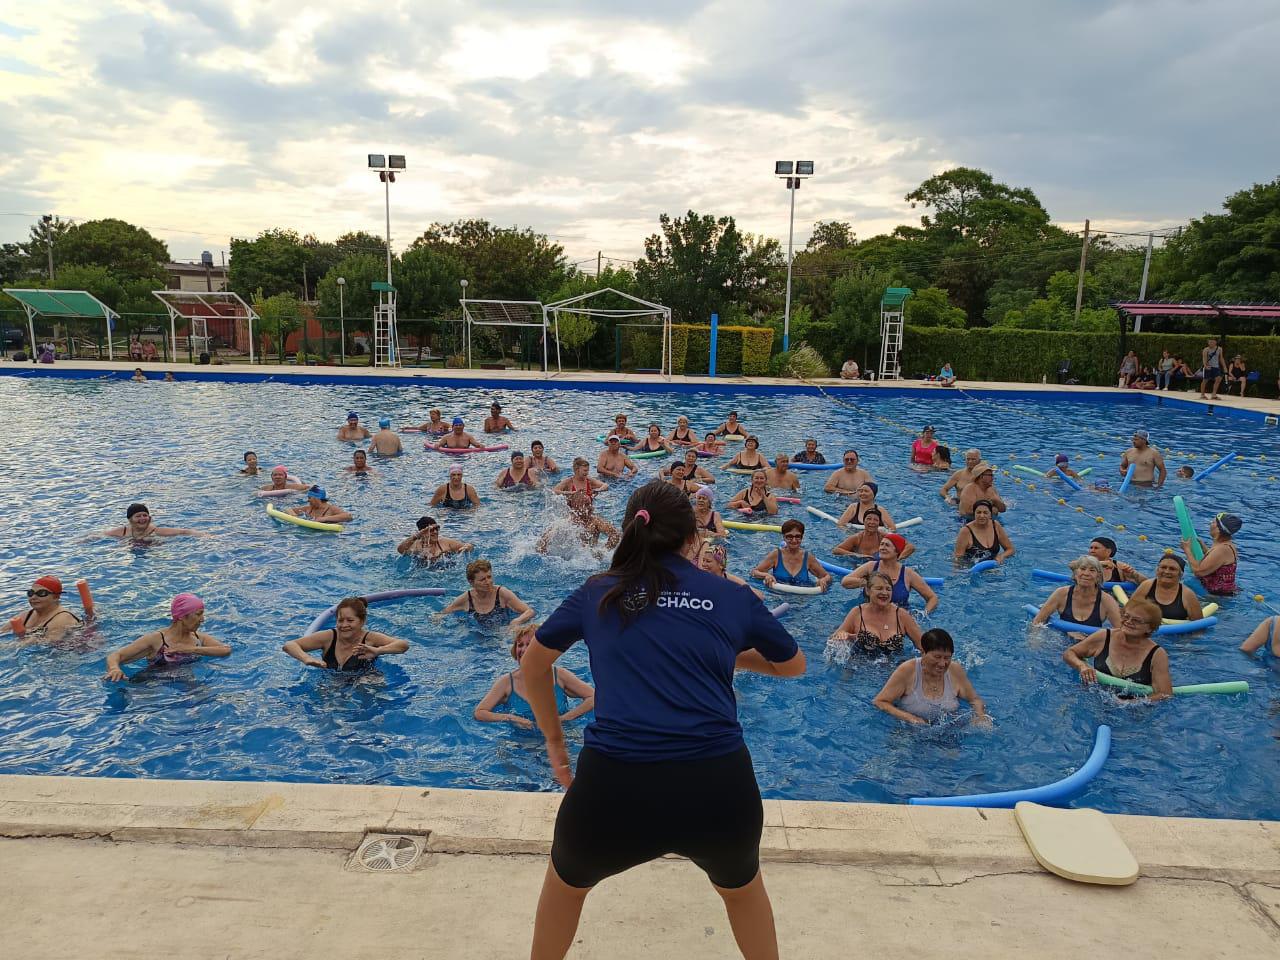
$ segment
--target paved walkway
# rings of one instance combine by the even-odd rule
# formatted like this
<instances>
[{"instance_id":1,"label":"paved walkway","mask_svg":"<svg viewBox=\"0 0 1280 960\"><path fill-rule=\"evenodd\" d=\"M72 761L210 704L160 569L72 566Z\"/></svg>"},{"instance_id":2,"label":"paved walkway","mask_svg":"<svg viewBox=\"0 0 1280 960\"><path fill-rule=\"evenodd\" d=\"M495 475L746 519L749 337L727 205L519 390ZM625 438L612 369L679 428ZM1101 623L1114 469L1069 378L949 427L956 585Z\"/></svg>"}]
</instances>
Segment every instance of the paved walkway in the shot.
<instances>
[{"instance_id":1,"label":"paved walkway","mask_svg":"<svg viewBox=\"0 0 1280 960\"><path fill-rule=\"evenodd\" d=\"M559 795L333 785L119 780L0 776L0 899L6 911L6 954L22 960L162 957L201 958L502 958L527 956L529 931ZM1143 866L1143 877L1130 888L1102 888L1075 884L1044 873L1030 856L1009 811L767 801L764 854L785 957L847 960L851 956L909 955L920 960L1001 957L1072 958L1120 949L1130 958L1203 957L1268 958L1280 955L1280 823L1116 817L1112 820ZM574 957L620 959L737 957L719 900L692 865L669 858L605 882L589 899ZM369 874L351 866L352 854L368 830L420 837L428 853L404 873Z\"/></svg>"}]
</instances>

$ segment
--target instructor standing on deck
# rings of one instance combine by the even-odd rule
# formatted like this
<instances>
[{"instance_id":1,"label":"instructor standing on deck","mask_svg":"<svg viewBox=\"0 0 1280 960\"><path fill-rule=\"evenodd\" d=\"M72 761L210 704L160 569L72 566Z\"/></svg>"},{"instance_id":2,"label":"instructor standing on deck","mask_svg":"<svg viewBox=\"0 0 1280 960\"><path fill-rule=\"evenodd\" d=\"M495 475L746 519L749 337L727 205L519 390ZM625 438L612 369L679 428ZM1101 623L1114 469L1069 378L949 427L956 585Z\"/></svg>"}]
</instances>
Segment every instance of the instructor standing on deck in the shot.
<instances>
[{"instance_id":1,"label":"instructor standing on deck","mask_svg":"<svg viewBox=\"0 0 1280 960\"><path fill-rule=\"evenodd\" d=\"M607 573L590 578L538 629L520 666L556 778L568 788L558 814L551 856L538 906L531 957L562 958L573 942L585 896L600 881L670 852L686 856L702 869L723 899L739 949L750 958L778 958L772 910L758 866L763 807L738 718L732 680L736 669L776 676L799 676L806 662L795 641L748 588L703 571L684 558L698 542L693 513L687 498L673 486L651 481L633 494L624 513L623 537ZM587 642L597 693L596 718L587 730L574 777L550 680L555 659L581 638Z\"/></svg>"}]
</instances>

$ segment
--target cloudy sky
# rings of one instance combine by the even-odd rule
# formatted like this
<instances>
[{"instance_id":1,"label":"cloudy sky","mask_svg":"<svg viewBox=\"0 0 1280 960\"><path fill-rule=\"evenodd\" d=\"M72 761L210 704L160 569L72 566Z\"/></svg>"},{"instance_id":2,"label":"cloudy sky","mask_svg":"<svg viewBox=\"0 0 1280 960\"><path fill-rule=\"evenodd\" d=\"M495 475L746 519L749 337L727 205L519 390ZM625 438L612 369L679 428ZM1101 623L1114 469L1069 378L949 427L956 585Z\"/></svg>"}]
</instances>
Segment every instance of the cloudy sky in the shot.
<instances>
[{"instance_id":1,"label":"cloudy sky","mask_svg":"<svg viewBox=\"0 0 1280 960\"><path fill-rule=\"evenodd\" d=\"M431 221L470 217L535 227L556 237L571 258L636 257L662 211L731 214L749 231L787 238L787 194L771 175L775 158L814 159L819 175L797 195L796 238L802 243L815 219L848 219L863 238L919 216L902 197L924 178L957 163L982 167L1009 184L1030 186L1064 227L1084 220L1119 230L1169 225L1217 208L1228 192L1280 175L1280 4L1272 0L1069 0L706 2L697 0L341 2L55 0L0 6L0 242L25 238L32 214L51 212L70 218L120 217L151 229L182 260L275 225L331 238L350 229L383 230L382 187L364 168L368 151L405 153L410 169L392 189L393 239L399 249Z\"/></svg>"}]
</instances>

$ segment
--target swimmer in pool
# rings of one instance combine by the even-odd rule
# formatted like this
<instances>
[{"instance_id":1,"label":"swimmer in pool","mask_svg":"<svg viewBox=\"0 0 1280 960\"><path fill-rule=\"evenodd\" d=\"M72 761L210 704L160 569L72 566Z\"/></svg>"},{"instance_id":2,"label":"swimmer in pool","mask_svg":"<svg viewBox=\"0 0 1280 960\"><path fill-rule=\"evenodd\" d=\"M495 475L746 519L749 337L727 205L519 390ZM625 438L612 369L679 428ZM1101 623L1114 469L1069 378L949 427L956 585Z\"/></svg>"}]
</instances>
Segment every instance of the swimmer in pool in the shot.
<instances>
[{"instance_id":1,"label":"swimmer in pool","mask_svg":"<svg viewBox=\"0 0 1280 960\"><path fill-rule=\"evenodd\" d=\"M442 436L437 445L449 449L460 449L477 448L482 449L485 445L465 430L464 420L460 417L453 417L450 431Z\"/></svg>"},{"instance_id":2,"label":"swimmer in pool","mask_svg":"<svg viewBox=\"0 0 1280 960\"><path fill-rule=\"evenodd\" d=\"M522 451L513 451L510 456L510 465L502 470L495 479L495 488L502 490L524 490L536 488L540 483L540 478L536 471L530 466Z\"/></svg>"},{"instance_id":3,"label":"swimmer in pool","mask_svg":"<svg viewBox=\"0 0 1280 960\"><path fill-rule=\"evenodd\" d=\"M682 415L677 418L677 424L668 438L670 442L678 446L692 448L697 446L698 442L697 437L691 429L688 418Z\"/></svg>"},{"instance_id":4,"label":"swimmer in pool","mask_svg":"<svg viewBox=\"0 0 1280 960\"><path fill-rule=\"evenodd\" d=\"M976 448L970 448L964 452L964 467L952 473L939 492L943 499L949 499L950 491L954 490L958 497L965 487L974 480L973 471L982 461L980 451Z\"/></svg>"},{"instance_id":5,"label":"swimmer in pool","mask_svg":"<svg viewBox=\"0 0 1280 960\"><path fill-rule=\"evenodd\" d=\"M559 494L566 494L578 491L593 496L608 489L608 484L589 476L590 464L585 458L575 457L572 463L572 473L553 488L553 492Z\"/></svg>"},{"instance_id":6,"label":"swimmer in pool","mask_svg":"<svg viewBox=\"0 0 1280 960\"><path fill-rule=\"evenodd\" d=\"M659 451L674 452L674 445L663 437L660 426L656 423L650 423L647 428L646 437L640 440L633 448L636 452L650 453Z\"/></svg>"},{"instance_id":7,"label":"swimmer in pool","mask_svg":"<svg viewBox=\"0 0 1280 960\"><path fill-rule=\"evenodd\" d=\"M910 453L910 462L915 465L931 467L934 459L934 454L938 445L932 425L926 425L917 438L913 440Z\"/></svg>"},{"instance_id":8,"label":"swimmer in pool","mask_svg":"<svg viewBox=\"0 0 1280 960\"><path fill-rule=\"evenodd\" d=\"M1007 512L1008 506L1000 496L994 484L994 468L984 461L978 464L973 471L974 478L973 482L965 486L959 497L957 508L960 515L966 521L973 519L973 507L978 500L985 500L991 503L995 514Z\"/></svg>"},{"instance_id":9,"label":"swimmer in pool","mask_svg":"<svg viewBox=\"0 0 1280 960\"><path fill-rule=\"evenodd\" d=\"M1247 654L1251 654L1266 646L1275 657L1280 657L1280 616L1269 616L1262 621L1242 644L1239 649Z\"/></svg>"},{"instance_id":10,"label":"swimmer in pool","mask_svg":"<svg viewBox=\"0 0 1280 960\"><path fill-rule=\"evenodd\" d=\"M1166 478L1166 467L1162 456L1156 448L1150 446L1148 432L1144 430L1136 430L1133 435L1132 446L1123 453L1120 459L1118 471L1121 478L1125 475L1130 464L1137 464L1130 486L1162 487Z\"/></svg>"},{"instance_id":11,"label":"swimmer in pool","mask_svg":"<svg viewBox=\"0 0 1280 960\"><path fill-rule=\"evenodd\" d=\"M893 580L892 601L899 606L907 607L911 591L916 591L925 602L925 614L932 613L938 605L938 598L919 573L900 562L906 547L906 540L900 534L890 533L882 536L876 560L865 563L843 577L841 585L848 589L865 588L871 574L877 571L883 572Z\"/></svg>"},{"instance_id":12,"label":"swimmer in pool","mask_svg":"<svg viewBox=\"0 0 1280 960\"><path fill-rule=\"evenodd\" d=\"M358 449L353 452L352 458L353 464L342 469L344 473L355 474L363 476L372 475L376 475L378 471L368 465L368 459L365 450Z\"/></svg>"},{"instance_id":13,"label":"swimmer in pool","mask_svg":"<svg viewBox=\"0 0 1280 960\"><path fill-rule=\"evenodd\" d=\"M459 463L449 466L447 482L437 487L430 502L432 506L443 506L454 509L468 509L481 505L477 489L463 480L463 468Z\"/></svg>"},{"instance_id":14,"label":"swimmer in pool","mask_svg":"<svg viewBox=\"0 0 1280 960\"><path fill-rule=\"evenodd\" d=\"M319 522L330 523L346 523L355 519L352 514L334 504L330 503L325 489L317 485L313 485L306 492L308 500L307 504L292 508L287 511L291 515Z\"/></svg>"},{"instance_id":15,"label":"swimmer in pool","mask_svg":"<svg viewBox=\"0 0 1280 960\"><path fill-rule=\"evenodd\" d=\"M614 419L614 427L608 431L606 435L616 435L619 439L621 445L626 446L632 445L638 442L638 436L627 425L627 416L624 414L618 414Z\"/></svg>"},{"instance_id":16,"label":"swimmer in pool","mask_svg":"<svg viewBox=\"0 0 1280 960\"><path fill-rule=\"evenodd\" d=\"M1002 525L995 519L991 502L986 500L977 500L973 506L973 520L961 527L953 551L953 559L959 561L963 560L971 564L989 560L1002 563L1015 554L1016 548Z\"/></svg>"},{"instance_id":17,"label":"swimmer in pool","mask_svg":"<svg viewBox=\"0 0 1280 960\"><path fill-rule=\"evenodd\" d=\"M714 491L711 487L703 485L694 492L693 500L695 527L699 534L700 538L717 537L726 537L728 533L720 514L713 509Z\"/></svg>"},{"instance_id":18,"label":"swimmer in pool","mask_svg":"<svg viewBox=\"0 0 1280 960\"><path fill-rule=\"evenodd\" d=\"M258 458L255 452L248 451L243 454L243 461L245 466L238 472L243 475L255 476L259 474Z\"/></svg>"},{"instance_id":19,"label":"swimmer in pool","mask_svg":"<svg viewBox=\"0 0 1280 960\"><path fill-rule=\"evenodd\" d=\"M425 434L441 435L450 432L451 426L443 420L441 410L432 408L429 412L429 417L428 421L420 425L419 432Z\"/></svg>"},{"instance_id":20,"label":"swimmer in pool","mask_svg":"<svg viewBox=\"0 0 1280 960\"><path fill-rule=\"evenodd\" d=\"M688 471L686 465L682 462L678 462L671 465L670 470L664 481L676 487L686 494L691 496L703 486L698 480L688 479Z\"/></svg>"},{"instance_id":21,"label":"swimmer in pool","mask_svg":"<svg viewBox=\"0 0 1280 960\"><path fill-rule=\"evenodd\" d=\"M843 455L843 465L840 469L833 471L824 486L824 492L851 495L856 494L859 487L873 479L869 472L860 466L860 459L858 453L855 449L847 449Z\"/></svg>"},{"instance_id":22,"label":"swimmer in pool","mask_svg":"<svg viewBox=\"0 0 1280 960\"><path fill-rule=\"evenodd\" d=\"M716 434L712 432L708 432L705 436L703 442L696 447L697 452L716 456L724 453L726 446L724 442L718 439Z\"/></svg>"},{"instance_id":23,"label":"swimmer in pool","mask_svg":"<svg viewBox=\"0 0 1280 960\"><path fill-rule=\"evenodd\" d=\"M1194 476L1194 470L1189 466L1185 465L1180 467L1175 471L1174 476L1178 479L1192 479Z\"/></svg>"},{"instance_id":24,"label":"swimmer in pool","mask_svg":"<svg viewBox=\"0 0 1280 960\"><path fill-rule=\"evenodd\" d=\"M534 728L534 719L519 666L515 670L501 674L472 712L474 719L481 722L496 722L509 723L521 729L530 730ZM591 712L594 707L594 689L565 667L553 667L553 684L561 722L565 723ZM511 648L512 656L518 665L532 641L536 625L531 625L517 634ZM582 702L569 710L567 697L578 699ZM496 708L507 705L507 712L495 712Z\"/></svg>"},{"instance_id":25,"label":"swimmer in pool","mask_svg":"<svg viewBox=\"0 0 1280 960\"><path fill-rule=\"evenodd\" d=\"M727 504L726 509L748 510L752 513L761 513L771 516L777 515L778 505L773 493L768 489L764 469L757 469L751 476L749 486L737 492Z\"/></svg>"},{"instance_id":26,"label":"swimmer in pool","mask_svg":"<svg viewBox=\"0 0 1280 960\"><path fill-rule=\"evenodd\" d=\"M1135 584L1141 584L1147 576L1128 563L1114 560L1118 548L1114 539L1104 536L1097 536L1091 542L1087 552L1102 564L1104 581L1129 582Z\"/></svg>"},{"instance_id":27,"label":"swimmer in pool","mask_svg":"<svg viewBox=\"0 0 1280 960\"><path fill-rule=\"evenodd\" d=\"M1203 556L1198 561L1193 554L1191 541L1187 538L1180 542L1186 561L1192 572L1210 594L1217 596L1231 596L1238 592L1237 578L1239 551L1232 538L1242 528L1242 520L1238 516L1222 512L1209 521L1209 530L1212 540L1211 546L1199 541Z\"/></svg>"},{"instance_id":28,"label":"swimmer in pool","mask_svg":"<svg viewBox=\"0 0 1280 960\"><path fill-rule=\"evenodd\" d=\"M728 415L726 421L712 431L718 436L747 436L747 430L744 424L739 421L737 411L731 411Z\"/></svg>"},{"instance_id":29,"label":"swimmer in pool","mask_svg":"<svg viewBox=\"0 0 1280 960\"><path fill-rule=\"evenodd\" d=\"M129 505L126 511L127 525L106 530L101 535L134 542L145 542L155 538L182 536L211 536L211 534L187 528L167 527L159 527L154 524L147 505L140 503L134 503Z\"/></svg>"},{"instance_id":30,"label":"swimmer in pool","mask_svg":"<svg viewBox=\"0 0 1280 960\"><path fill-rule=\"evenodd\" d=\"M1149 601L1131 599L1124 607L1118 628L1100 629L1074 644L1063 653L1062 659L1079 673L1082 682L1087 685L1096 683L1099 672L1154 688L1149 700L1155 702L1173 697L1167 652L1151 638L1161 624L1160 608Z\"/></svg>"},{"instance_id":31,"label":"swimmer in pool","mask_svg":"<svg viewBox=\"0 0 1280 960\"><path fill-rule=\"evenodd\" d=\"M779 452L775 457L775 466L769 466L765 468L766 482L771 489L787 491L799 494L801 490L799 475L790 469L790 459L788 455Z\"/></svg>"},{"instance_id":32,"label":"swimmer in pool","mask_svg":"<svg viewBox=\"0 0 1280 960\"><path fill-rule=\"evenodd\" d=\"M579 537L584 545L592 547L597 546L601 537L605 538L607 548L614 549L620 541L622 535L612 524L595 513L593 498L583 491L574 491L569 493L566 499L570 522L579 529ZM554 530L549 530L540 537L535 548L539 553L547 552Z\"/></svg>"},{"instance_id":33,"label":"swimmer in pool","mask_svg":"<svg viewBox=\"0 0 1280 960\"><path fill-rule=\"evenodd\" d=\"M977 694L962 665L954 660L954 643L949 633L938 627L922 633L919 645L922 655L898 666L873 701L874 706L899 719L914 725L926 724L958 709L960 699L969 702L973 722L984 726L990 724L982 698Z\"/></svg>"},{"instance_id":34,"label":"swimmer in pool","mask_svg":"<svg viewBox=\"0 0 1280 960\"><path fill-rule=\"evenodd\" d=\"M346 673L361 672L369 669L379 656L404 654L409 648L408 641L366 629L368 603L361 597L347 597L338 603L335 612L335 627L315 632L287 642L282 647L282 651L307 666ZM317 650L323 651L318 658L310 653Z\"/></svg>"},{"instance_id":35,"label":"swimmer in pool","mask_svg":"<svg viewBox=\"0 0 1280 960\"><path fill-rule=\"evenodd\" d=\"M906 608L893 603L894 581L884 571L875 571L869 575L864 594L864 602L851 608L842 622L831 635L828 642L836 644L845 643L869 653L902 651L907 639L918 648L921 640L921 628Z\"/></svg>"},{"instance_id":36,"label":"swimmer in pool","mask_svg":"<svg viewBox=\"0 0 1280 960\"><path fill-rule=\"evenodd\" d=\"M878 510L882 524L892 532L896 532L896 525L888 511L876 502L876 496L878 492L878 485L871 481L867 481L860 485L855 494L855 499L844 511L837 520L837 526L844 527L850 525L860 525L864 523L863 516L870 509Z\"/></svg>"},{"instance_id":37,"label":"swimmer in pool","mask_svg":"<svg viewBox=\"0 0 1280 960\"><path fill-rule=\"evenodd\" d=\"M434 617L439 618L452 613L464 612L472 616L481 627L504 627L513 630L533 619L536 613L508 588L496 585L490 562L485 559L478 559L469 563L466 569L466 577L472 587L438 612Z\"/></svg>"},{"instance_id":38,"label":"swimmer in pool","mask_svg":"<svg viewBox=\"0 0 1280 960\"><path fill-rule=\"evenodd\" d=\"M1142 581L1131 596L1131 600L1148 600L1156 604L1161 610L1162 619L1177 620L1200 620L1204 615L1199 597L1181 581L1185 568L1185 561L1174 553L1168 553L1159 560L1153 579Z\"/></svg>"},{"instance_id":39,"label":"swimmer in pool","mask_svg":"<svg viewBox=\"0 0 1280 960\"><path fill-rule=\"evenodd\" d=\"M369 430L360 424L358 414L354 412L349 412L346 422L337 432L337 439L343 441L357 441L367 439L372 435Z\"/></svg>"},{"instance_id":40,"label":"swimmer in pool","mask_svg":"<svg viewBox=\"0 0 1280 960\"><path fill-rule=\"evenodd\" d=\"M441 536L438 523L433 517L423 516L416 523L417 531L400 542L396 549L398 554L411 556L431 563L448 555L473 551L475 544Z\"/></svg>"},{"instance_id":41,"label":"swimmer in pool","mask_svg":"<svg viewBox=\"0 0 1280 960\"><path fill-rule=\"evenodd\" d=\"M529 462L531 467L543 476L557 473L561 470L554 460L545 454L545 448L543 442L539 440L531 442Z\"/></svg>"},{"instance_id":42,"label":"swimmer in pool","mask_svg":"<svg viewBox=\"0 0 1280 960\"><path fill-rule=\"evenodd\" d=\"M68 632L82 625L81 618L61 605L63 589L61 581L49 574L35 580L27 592L29 608L22 617L22 644L41 642L58 643ZM11 630L10 619L5 619L0 625L0 633Z\"/></svg>"},{"instance_id":43,"label":"swimmer in pool","mask_svg":"<svg viewBox=\"0 0 1280 960\"><path fill-rule=\"evenodd\" d=\"M1044 625L1054 615L1066 621L1097 629L1108 623L1117 629L1120 625L1120 608L1113 596L1103 588L1105 577L1104 569L1098 558L1086 554L1067 564L1074 577L1074 583L1054 590L1031 621L1033 625ZM1087 635L1077 631L1068 634L1076 639L1082 639Z\"/></svg>"},{"instance_id":44,"label":"swimmer in pool","mask_svg":"<svg viewBox=\"0 0 1280 960\"><path fill-rule=\"evenodd\" d=\"M933 452L932 464L927 468L923 469L922 472L931 472L942 471L950 473L953 468L950 448L945 445L939 444Z\"/></svg>"},{"instance_id":45,"label":"swimmer in pool","mask_svg":"<svg viewBox=\"0 0 1280 960\"><path fill-rule=\"evenodd\" d=\"M1060 453L1055 456L1055 466L1044 472L1043 477L1047 479L1055 479L1059 478L1058 472L1059 468L1065 475L1074 479L1079 479L1080 475L1070 466L1068 456Z\"/></svg>"},{"instance_id":46,"label":"swimmer in pool","mask_svg":"<svg viewBox=\"0 0 1280 960\"><path fill-rule=\"evenodd\" d=\"M622 438L615 434L610 434L606 442L606 448L600 455L597 462L597 473L602 477L615 480L624 479L628 474L632 477L636 476L639 470L636 464L622 451L620 443Z\"/></svg>"},{"instance_id":47,"label":"swimmer in pool","mask_svg":"<svg viewBox=\"0 0 1280 960\"><path fill-rule=\"evenodd\" d=\"M763 592L753 586L742 578L727 571L727 546L722 543L713 543L709 541L703 541L697 553L695 562L701 569L746 587L761 600L765 599Z\"/></svg>"},{"instance_id":48,"label":"swimmer in pool","mask_svg":"<svg viewBox=\"0 0 1280 960\"><path fill-rule=\"evenodd\" d=\"M258 489L261 491L292 490L301 491L309 489L309 485L301 481L290 479L286 467L282 465L276 465L270 472L270 483ZM353 456L358 457L364 457L364 451L356 450Z\"/></svg>"},{"instance_id":49,"label":"swimmer in pool","mask_svg":"<svg viewBox=\"0 0 1280 960\"><path fill-rule=\"evenodd\" d=\"M825 464L826 460L823 454L818 451L818 445L816 439L809 438L804 441L804 449L796 454L792 459L795 463L818 464Z\"/></svg>"},{"instance_id":50,"label":"swimmer in pool","mask_svg":"<svg viewBox=\"0 0 1280 960\"><path fill-rule=\"evenodd\" d=\"M883 517L879 507L871 507L862 513L862 529L847 538L831 551L838 556L852 556L864 561L875 558L878 554L880 542L886 532L883 526ZM905 559L914 552L914 546L903 538L905 545L899 555L899 559Z\"/></svg>"},{"instance_id":51,"label":"swimmer in pool","mask_svg":"<svg viewBox=\"0 0 1280 960\"><path fill-rule=\"evenodd\" d=\"M489 416L483 422L482 428L484 433L491 434L500 433L517 429L512 422L502 414L502 406L495 401L491 404Z\"/></svg>"},{"instance_id":52,"label":"swimmer in pool","mask_svg":"<svg viewBox=\"0 0 1280 960\"><path fill-rule=\"evenodd\" d=\"M815 556L802 547L805 525L795 518L783 521L782 528L783 545L769 552L752 571L752 576L763 581L768 588L781 584L805 587L816 586L824 593L829 589L833 578L821 565Z\"/></svg>"},{"instance_id":53,"label":"swimmer in pool","mask_svg":"<svg viewBox=\"0 0 1280 960\"><path fill-rule=\"evenodd\" d=\"M372 437L368 452L381 456L397 456L404 452L402 443L398 434L391 429L391 420L385 417L380 419L378 432Z\"/></svg>"},{"instance_id":54,"label":"swimmer in pool","mask_svg":"<svg viewBox=\"0 0 1280 960\"><path fill-rule=\"evenodd\" d=\"M715 481L713 474L700 466L696 452L691 449L686 449L680 462L684 467L686 480L693 481L706 485L713 485ZM659 477L666 478L672 474L673 465L668 465L659 472Z\"/></svg>"},{"instance_id":55,"label":"swimmer in pool","mask_svg":"<svg viewBox=\"0 0 1280 960\"><path fill-rule=\"evenodd\" d=\"M132 382L147 382L147 377L141 368L135 368L133 374L130 378Z\"/></svg>"},{"instance_id":56,"label":"swimmer in pool","mask_svg":"<svg viewBox=\"0 0 1280 960\"><path fill-rule=\"evenodd\" d=\"M754 470L768 467L767 461L759 452L759 439L754 436L747 436L743 445L743 449L739 452L725 465L724 469L743 469Z\"/></svg>"},{"instance_id":57,"label":"swimmer in pool","mask_svg":"<svg viewBox=\"0 0 1280 960\"><path fill-rule=\"evenodd\" d=\"M121 649L107 655L105 678L110 681L126 680L122 665L144 657L150 661L149 666L174 666L188 664L200 657L227 657L232 648L200 630L205 618L205 608L202 600L192 593L180 593L172 599L170 608L171 624L169 628L148 633Z\"/></svg>"}]
</instances>

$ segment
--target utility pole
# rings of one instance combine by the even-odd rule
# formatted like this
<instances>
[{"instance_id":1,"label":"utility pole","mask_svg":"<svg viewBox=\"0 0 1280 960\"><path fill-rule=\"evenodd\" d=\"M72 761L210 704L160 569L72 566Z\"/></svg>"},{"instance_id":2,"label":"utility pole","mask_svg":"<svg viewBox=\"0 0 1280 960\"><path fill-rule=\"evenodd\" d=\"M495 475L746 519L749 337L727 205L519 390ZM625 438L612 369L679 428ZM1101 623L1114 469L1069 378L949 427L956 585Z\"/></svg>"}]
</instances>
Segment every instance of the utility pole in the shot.
<instances>
[{"instance_id":1,"label":"utility pole","mask_svg":"<svg viewBox=\"0 0 1280 960\"><path fill-rule=\"evenodd\" d=\"M307 301L308 285L306 265L305 262L302 267L303 283L302 298L303 302Z\"/></svg>"},{"instance_id":2,"label":"utility pole","mask_svg":"<svg viewBox=\"0 0 1280 960\"><path fill-rule=\"evenodd\" d=\"M1145 301L1150 265L1152 256L1153 240L1153 233L1149 233L1140 285L1139 301ZM1134 328L1135 333L1140 332L1143 320L1143 316L1139 315L1135 317Z\"/></svg>"},{"instance_id":3,"label":"utility pole","mask_svg":"<svg viewBox=\"0 0 1280 960\"><path fill-rule=\"evenodd\" d=\"M54 273L52 231L53 215L46 215L41 218L45 228L45 236L47 248L48 277L52 284Z\"/></svg>"},{"instance_id":4,"label":"utility pole","mask_svg":"<svg viewBox=\"0 0 1280 960\"><path fill-rule=\"evenodd\" d=\"M1090 232L1090 222L1087 218L1085 222L1080 261L1079 266L1076 300L1074 317L1077 327L1079 322L1082 306L1084 279Z\"/></svg>"},{"instance_id":5,"label":"utility pole","mask_svg":"<svg viewBox=\"0 0 1280 960\"><path fill-rule=\"evenodd\" d=\"M600 276L602 271L602 251L598 251L597 258L597 280Z\"/></svg>"}]
</instances>

